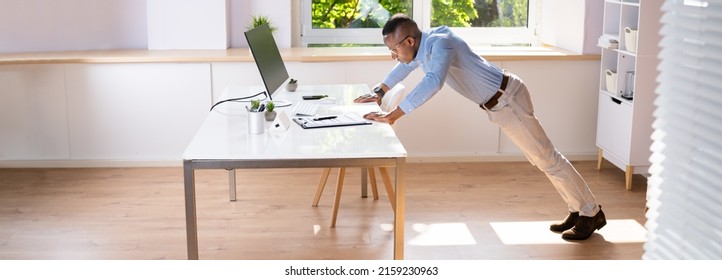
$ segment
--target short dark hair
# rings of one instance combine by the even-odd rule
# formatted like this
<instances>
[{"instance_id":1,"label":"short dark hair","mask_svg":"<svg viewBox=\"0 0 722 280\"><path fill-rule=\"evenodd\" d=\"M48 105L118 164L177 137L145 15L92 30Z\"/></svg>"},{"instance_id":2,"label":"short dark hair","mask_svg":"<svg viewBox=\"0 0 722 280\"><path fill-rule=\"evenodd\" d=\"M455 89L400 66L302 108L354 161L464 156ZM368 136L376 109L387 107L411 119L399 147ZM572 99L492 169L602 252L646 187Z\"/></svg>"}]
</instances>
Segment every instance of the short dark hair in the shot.
<instances>
[{"instance_id":1,"label":"short dark hair","mask_svg":"<svg viewBox=\"0 0 722 280\"><path fill-rule=\"evenodd\" d=\"M385 36L394 32L398 29L402 29L410 35L415 35L419 32L418 26L414 20L406 15L405 14L397 13L390 18L385 24L382 31L382 35Z\"/></svg>"}]
</instances>

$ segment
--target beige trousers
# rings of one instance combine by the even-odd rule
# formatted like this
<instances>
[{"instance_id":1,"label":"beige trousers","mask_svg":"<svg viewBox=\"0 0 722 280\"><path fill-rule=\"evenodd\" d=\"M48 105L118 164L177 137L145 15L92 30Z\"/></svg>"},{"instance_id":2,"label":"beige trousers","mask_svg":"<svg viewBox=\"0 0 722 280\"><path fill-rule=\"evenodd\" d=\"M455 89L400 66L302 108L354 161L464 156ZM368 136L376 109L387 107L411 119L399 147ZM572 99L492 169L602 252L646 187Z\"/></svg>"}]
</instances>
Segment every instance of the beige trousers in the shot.
<instances>
[{"instance_id":1,"label":"beige trousers","mask_svg":"<svg viewBox=\"0 0 722 280\"><path fill-rule=\"evenodd\" d=\"M595 216L600 209L593 194L585 181L569 161L560 153L556 150L535 116L528 89L521 79L511 74L505 91L499 99L498 104L486 111L491 122L499 126L508 138L521 149L530 162L544 172L568 206L568 210L572 212L579 212L583 216Z\"/></svg>"}]
</instances>

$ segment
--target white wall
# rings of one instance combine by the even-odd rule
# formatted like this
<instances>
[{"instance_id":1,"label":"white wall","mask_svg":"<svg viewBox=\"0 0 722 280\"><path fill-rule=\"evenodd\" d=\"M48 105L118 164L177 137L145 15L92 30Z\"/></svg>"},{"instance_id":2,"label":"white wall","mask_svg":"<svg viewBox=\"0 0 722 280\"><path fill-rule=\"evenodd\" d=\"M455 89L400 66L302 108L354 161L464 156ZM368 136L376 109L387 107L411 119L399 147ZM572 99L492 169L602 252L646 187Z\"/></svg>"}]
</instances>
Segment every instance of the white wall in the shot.
<instances>
[{"instance_id":1,"label":"white wall","mask_svg":"<svg viewBox=\"0 0 722 280\"><path fill-rule=\"evenodd\" d=\"M173 0L24 0L0 0L0 53L85 50L130 49L154 49L203 48L218 48L216 43L209 47L202 37L210 35L203 33L209 22L219 18L208 12L205 16L211 21L205 21L201 19L187 20L189 16L183 16L186 20L177 16L185 12L189 2L197 2L204 6L215 4L199 0L185 0L181 3ZM280 48L291 48L292 26L291 0L221 0L225 4L227 30L219 31L226 35L223 45L233 48L248 47L243 34L253 15L265 15L270 17L272 21L279 29L275 37ZM173 5L174 11L154 8L153 4ZM176 17L177 29L169 29L168 20ZM189 38L200 38L196 42L182 41L184 30ZM149 35L156 39L149 42ZM159 32L166 34L153 36Z\"/></svg>"},{"instance_id":2,"label":"white wall","mask_svg":"<svg viewBox=\"0 0 722 280\"><path fill-rule=\"evenodd\" d=\"M146 49L149 45L149 29L153 29L153 22L149 26L147 0L0 0L0 53L51 51L119 49L132 48ZM541 42L582 54L599 54L600 50L596 45L596 40L601 33L601 19L603 11L603 0L542 0L542 9L540 17L540 36ZM298 0L226 0L227 45L232 48L248 47L243 34L253 15L267 15L279 29L275 37L280 48L292 47L292 41L297 41L299 35L298 26L300 5ZM193 31L186 27L180 27L179 31L185 30ZM153 17L162 17L161 13ZM160 3L164 0L153 0ZM169 4L173 1L165 0Z\"/></svg>"},{"instance_id":3,"label":"white wall","mask_svg":"<svg viewBox=\"0 0 722 280\"><path fill-rule=\"evenodd\" d=\"M230 16L229 27L230 32L229 39L231 48L244 48L248 46L243 33L246 31L252 17L262 15L269 17L273 25L279 28L274 37L279 48L287 48L291 47L292 30L292 15L291 10L292 0L275 0L271 1L265 0L229 0L229 12Z\"/></svg>"},{"instance_id":4,"label":"white wall","mask_svg":"<svg viewBox=\"0 0 722 280\"><path fill-rule=\"evenodd\" d=\"M154 50L159 49L224 49L228 48L227 0L147 0L148 49Z\"/></svg>"},{"instance_id":5,"label":"white wall","mask_svg":"<svg viewBox=\"0 0 722 280\"><path fill-rule=\"evenodd\" d=\"M540 40L543 44L551 45L577 53L584 54L601 54L600 48L596 46L597 39L602 33L603 0L542 0L539 32Z\"/></svg>"},{"instance_id":6,"label":"white wall","mask_svg":"<svg viewBox=\"0 0 722 280\"><path fill-rule=\"evenodd\" d=\"M602 35L603 29L603 21L604 1L592 0L586 0L584 24L585 28L582 54L601 54L601 48L597 47L598 38Z\"/></svg>"},{"instance_id":7,"label":"white wall","mask_svg":"<svg viewBox=\"0 0 722 280\"><path fill-rule=\"evenodd\" d=\"M146 24L146 0L140 0L36 0L0 0L0 53L29 52L68 50L91 50L137 48L143 49L147 47Z\"/></svg>"}]
</instances>

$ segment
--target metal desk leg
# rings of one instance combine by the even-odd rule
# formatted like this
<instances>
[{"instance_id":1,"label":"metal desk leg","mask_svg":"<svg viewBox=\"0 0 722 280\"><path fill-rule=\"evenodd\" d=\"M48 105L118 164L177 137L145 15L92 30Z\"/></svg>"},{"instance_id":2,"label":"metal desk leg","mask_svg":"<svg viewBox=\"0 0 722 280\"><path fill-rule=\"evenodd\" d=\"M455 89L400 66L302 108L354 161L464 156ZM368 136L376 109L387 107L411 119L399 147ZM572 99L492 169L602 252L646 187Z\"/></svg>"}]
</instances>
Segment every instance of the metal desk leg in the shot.
<instances>
[{"instance_id":1,"label":"metal desk leg","mask_svg":"<svg viewBox=\"0 0 722 280\"><path fill-rule=\"evenodd\" d=\"M230 201L232 202L236 201L236 174L235 169L227 169L229 172L229 193Z\"/></svg>"},{"instance_id":2,"label":"metal desk leg","mask_svg":"<svg viewBox=\"0 0 722 280\"><path fill-rule=\"evenodd\" d=\"M368 196L367 184L368 180L367 181L368 176L367 172L368 168L364 167L362 167L361 170L361 188L362 198L367 198Z\"/></svg>"},{"instance_id":3,"label":"metal desk leg","mask_svg":"<svg viewBox=\"0 0 722 280\"><path fill-rule=\"evenodd\" d=\"M404 259L404 246L405 244L404 235L405 227L404 229L405 211L404 213L405 205L405 176L404 178L405 170L405 158L398 158L396 162L395 187L396 185L395 196L396 203L394 221L394 260L400 260Z\"/></svg>"},{"instance_id":4,"label":"metal desk leg","mask_svg":"<svg viewBox=\"0 0 722 280\"><path fill-rule=\"evenodd\" d=\"M199 260L198 249L197 226L195 191L195 185L194 170L192 166L192 162L186 160L183 165L184 171L184 181L185 203L186 224L187 238L187 242L188 260Z\"/></svg>"}]
</instances>

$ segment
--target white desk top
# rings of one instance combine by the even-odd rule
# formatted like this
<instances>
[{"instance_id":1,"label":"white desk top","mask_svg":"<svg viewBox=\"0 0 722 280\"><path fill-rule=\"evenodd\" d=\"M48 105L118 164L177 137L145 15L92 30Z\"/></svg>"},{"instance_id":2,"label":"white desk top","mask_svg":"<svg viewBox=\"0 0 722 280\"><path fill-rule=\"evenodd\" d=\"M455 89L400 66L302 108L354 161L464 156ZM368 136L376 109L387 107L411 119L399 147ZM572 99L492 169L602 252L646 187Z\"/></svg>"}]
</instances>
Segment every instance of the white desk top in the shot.
<instances>
[{"instance_id":1,"label":"white desk top","mask_svg":"<svg viewBox=\"0 0 722 280\"><path fill-rule=\"evenodd\" d=\"M266 128L264 134L252 135L248 133L248 122L246 108L247 102L226 102L215 107L206 119L185 151L183 156L184 160L214 159L219 160L251 160L258 159L269 160L286 159L369 158L387 158L406 157L407 153L391 126L385 123L375 123L368 125L307 129L302 128L291 120L288 131L269 131L270 121L265 122ZM291 102L295 105L275 109L278 111L285 110L289 117L293 117L292 110L297 102L310 102L301 100L303 95L328 95L336 100L331 104L321 103L318 115L328 115L350 113L363 114L381 109L374 103L357 104L352 102L355 97L371 92L367 85L326 85L324 86L300 86L296 92L279 92L272 98ZM221 99L253 95L263 90L261 87L229 87L224 90Z\"/></svg>"}]
</instances>

